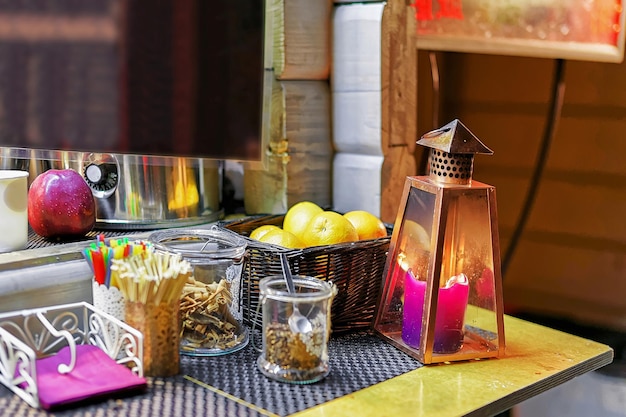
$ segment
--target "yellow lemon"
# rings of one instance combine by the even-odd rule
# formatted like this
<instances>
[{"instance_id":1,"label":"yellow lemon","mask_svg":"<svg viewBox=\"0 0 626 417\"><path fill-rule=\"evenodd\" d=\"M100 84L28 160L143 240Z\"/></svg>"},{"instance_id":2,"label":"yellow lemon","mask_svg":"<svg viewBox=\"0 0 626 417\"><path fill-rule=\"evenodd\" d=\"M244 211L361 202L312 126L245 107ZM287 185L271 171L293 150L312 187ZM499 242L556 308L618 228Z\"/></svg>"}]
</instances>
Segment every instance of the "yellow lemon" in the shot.
<instances>
[{"instance_id":1,"label":"yellow lemon","mask_svg":"<svg viewBox=\"0 0 626 417\"><path fill-rule=\"evenodd\" d=\"M303 240L303 234L305 229L312 218L316 215L324 211L321 207L314 203L309 201L303 201L298 203L297 203L290 208L285 215L283 222L283 229L293 234L301 240Z\"/></svg>"},{"instance_id":2,"label":"yellow lemon","mask_svg":"<svg viewBox=\"0 0 626 417\"><path fill-rule=\"evenodd\" d=\"M303 241L306 246L310 246L329 245L341 243L358 241L358 233L350 221L341 214L331 211L323 211L312 218L305 229L303 235Z\"/></svg>"},{"instance_id":3,"label":"yellow lemon","mask_svg":"<svg viewBox=\"0 0 626 417\"><path fill-rule=\"evenodd\" d=\"M429 252L431 247L431 242L430 235L422 225L412 220L405 220L402 232L402 242L400 242L400 247L406 247Z\"/></svg>"},{"instance_id":4,"label":"yellow lemon","mask_svg":"<svg viewBox=\"0 0 626 417\"><path fill-rule=\"evenodd\" d=\"M256 228L250 233L249 237L250 239L259 240L267 233L272 230L281 229L277 226L273 225L263 225Z\"/></svg>"},{"instance_id":5,"label":"yellow lemon","mask_svg":"<svg viewBox=\"0 0 626 417\"><path fill-rule=\"evenodd\" d=\"M431 240L428 231L420 224L412 220L405 220L402 226L402 233L398 247L403 254L403 262L407 268L410 267L413 271L414 275L424 277L428 271L429 259L431 251Z\"/></svg>"},{"instance_id":6,"label":"yellow lemon","mask_svg":"<svg viewBox=\"0 0 626 417\"><path fill-rule=\"evenodd\" d=\"M303 248L304 246L303 242L291 233L282 229L278 228L277 229L271 230L266 233L259 239L261 242L273 244L285 247L290 249Z\"/></svg>"},{"instance_id":7,"label":"yellow lemon","mask_svg":"<svg viewBox=\"0 0 626 417\"><path fill-rule=\"evenodd\" d=\"M356 210L345 213L344 217L348 219L354 226L358 234L360 240L374 239L387 236L387 231L383 222L372 213L362 210Z\"/></svg>"}]
</instances>

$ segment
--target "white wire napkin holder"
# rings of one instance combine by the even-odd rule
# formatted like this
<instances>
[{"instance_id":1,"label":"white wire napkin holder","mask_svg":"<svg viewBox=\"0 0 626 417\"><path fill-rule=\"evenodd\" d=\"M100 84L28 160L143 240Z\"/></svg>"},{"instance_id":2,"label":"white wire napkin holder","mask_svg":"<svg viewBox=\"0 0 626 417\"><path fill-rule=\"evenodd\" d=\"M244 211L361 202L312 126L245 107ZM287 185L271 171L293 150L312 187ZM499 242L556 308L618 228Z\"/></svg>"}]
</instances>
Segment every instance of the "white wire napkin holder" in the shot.
<instances>
[{"instance_id":1,"label":"white wire napkin holder","mask_svg":"<svg viewBox=\"0 0 626 417\"><path fill-rule=\"evenodd\" d=\"M139 377L143 377L143 336L141 332L112 316L97 309L89 303L82 302L32 309L0 314L0 382L34 408L40 408L37 383L36 360L56 353L60 349L68 345L70 352L70 363L59 364L58 373L68 373L72 371L76 362L76 345L87 344L97 346L118 363L126 366Z\"/></svg>"}]
</instances>

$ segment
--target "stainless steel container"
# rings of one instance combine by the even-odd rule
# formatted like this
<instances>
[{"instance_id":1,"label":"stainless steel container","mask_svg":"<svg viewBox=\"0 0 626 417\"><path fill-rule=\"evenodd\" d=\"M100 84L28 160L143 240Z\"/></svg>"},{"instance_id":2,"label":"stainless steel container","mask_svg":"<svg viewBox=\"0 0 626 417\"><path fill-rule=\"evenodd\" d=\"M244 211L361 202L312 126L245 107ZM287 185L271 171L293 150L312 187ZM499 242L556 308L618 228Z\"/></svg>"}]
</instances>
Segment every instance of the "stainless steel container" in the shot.
<instances>
[{"instance_id":1,"label":"stainless steel container","mask_svg":"<svg viewBox=\"0 0 626 417\"><path fill-rule=\"evenodd\" d=\"M82 175L92 191L96 202L97 212L96 228L110 229L137 230L196 225L215 221L222 217L220 179L222 174L219 161L197 158L166 157L114 154L104 154L12 148L0 148L0 166L30 171L30 183L40 174L49 169L74 169Z\"/></svg>"},{"instance_id":2,"label":"stainless steel container","mask_svg":"<svg viewBox=\"0 0 626 417\"><path fill-rule=\"evenodd\" d=\"M6 148L0 147L0 169L17 170L29 171L30 150L26 149L16 148Z\"/></svg>"}]
</instances>

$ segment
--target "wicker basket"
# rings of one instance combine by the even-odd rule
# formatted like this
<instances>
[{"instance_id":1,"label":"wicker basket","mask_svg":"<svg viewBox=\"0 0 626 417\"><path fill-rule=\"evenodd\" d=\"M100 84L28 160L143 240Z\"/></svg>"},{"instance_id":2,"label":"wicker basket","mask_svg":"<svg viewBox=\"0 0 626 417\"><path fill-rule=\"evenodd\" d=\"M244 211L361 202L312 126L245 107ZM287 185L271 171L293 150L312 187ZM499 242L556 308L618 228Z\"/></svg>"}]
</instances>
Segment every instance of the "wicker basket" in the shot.
<instances>
[{"instance_id":1,"label":"wicker basket","mask_svg":"<svg viewBox=\"0 0 626 417\"><path fill-rule=\"evenodd\" d=\"M333 332L339 333L367 328L371 326L381 288L385 263L390 241L389 231L387 237L341 244L311 247L303 249L287 249L280 246L264 243L248 238L249 234L256 228L263 225L273 225L282 226L284 215L267 215L224 223L220 225L245 237L248 242L248 250L243 272L243 309L244 323L261 327L261 315L257 313L259 297L259 281L266 276L281 274L280 253L286 253L292 272L296 274L315 277L327 281L331 281L337 286L338 292L332 304L331 316Z\"/></svg>"}]
</instances>

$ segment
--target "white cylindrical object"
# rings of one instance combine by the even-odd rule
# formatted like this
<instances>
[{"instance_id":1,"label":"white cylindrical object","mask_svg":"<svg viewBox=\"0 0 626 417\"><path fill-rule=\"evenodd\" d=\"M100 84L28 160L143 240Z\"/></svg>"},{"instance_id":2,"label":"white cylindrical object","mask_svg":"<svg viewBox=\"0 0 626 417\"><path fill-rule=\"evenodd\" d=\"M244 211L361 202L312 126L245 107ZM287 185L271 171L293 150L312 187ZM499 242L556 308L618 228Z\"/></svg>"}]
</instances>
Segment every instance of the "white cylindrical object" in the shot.
<instances>
[{"instance_id":1,"label":"white cylindrical object","mask_svg":"<svg viewBox=\"0 0 626 417\"><path fill-rule=\"evenodd\" d=\"M382 155L381 138L381 96L380 91L370 91L366 92L333 92L333 141L336 152L342 152L369 155Z\"/></svg>"},{"instance_id":2,"label":"white cylindrical object","mask_svg":"<svg viewBox=\"0 0 626 417\"><path fill-rule=\"evenodd\" d=\"M381 89L381 25L384 2L377 3L340 5L335 8L333 19L333 57L331 77L332 90L336 92L355 91L377 91Z\"/></svg>"},{"instance_id":3,"label":"white cylindrical object","mask_svg":"<svg viewBox=\"0 0 626 417\"><path fill-rule=\"evenodd\" d=\"M354 210L366 210L380 218L381 200L381 173L384 156L375 156L343 153L339 153L334 156L333 173L333 206L336 211L343 213Z\"/></svg>"},{"instance_id":4,"label":"white cylindrical object","mask_svg":"<svg viewBox=\"0 0 626 417\"><path fill-rule=\"evenodd\" d=\"M27 205L28 189L27 184L28 176L28 172L17 170L0 170L0 231L0 252L9 252L24 249L28 242L28 226Z\"/></svg>"}]
</instances>

